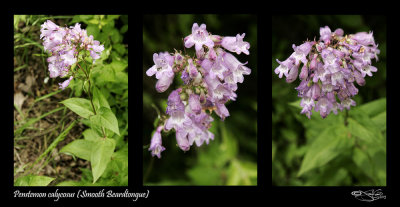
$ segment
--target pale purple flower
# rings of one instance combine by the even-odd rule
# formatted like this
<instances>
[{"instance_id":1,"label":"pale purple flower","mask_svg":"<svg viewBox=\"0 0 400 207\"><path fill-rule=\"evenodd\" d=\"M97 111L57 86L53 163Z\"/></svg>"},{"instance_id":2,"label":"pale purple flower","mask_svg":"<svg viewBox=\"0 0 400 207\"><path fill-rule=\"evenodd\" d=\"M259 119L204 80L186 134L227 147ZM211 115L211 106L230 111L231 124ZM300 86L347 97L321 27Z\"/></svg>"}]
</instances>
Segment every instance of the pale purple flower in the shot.
<instances>
[{"instance_id":1,"label":"pale purple flower","mask_svg":"<svg viewBox=\"0 0 400 207\"><path fill-rule=\"evenodd\" d=\"M185 85L189 84L191 77L190 79L189 73L185 70L183 70L182 73L181 78L183 81Z\"/></svg>"},{"instance_id":2,"label":"pale purple flower","mask_svg":"<svg viewBox=\"0 0 400 207\"><path fill-rule=\"evenodd\" d=\"M273 71L277 74L279 74L279 78L283 78L282 77L284 74L286 78L288 75L289 70L294 66L294 61L293 63L292 59L288 58L288 59L282 62L277 59L276 60L280 65Z\"/></svg>"},{"instance_id":3,"label":"pale purple flower","mask_svg":"<svg viewBox=\"0 0 400 207\"><path fill-rule=\"evenodd\" d=\"M77 59L74 55L74 50L70 50L64 54L60 56L64 63L68 66L70 66L74 64L75 62L76 64Z\"/></svg>"},{"instance_id":4,"label":"pale purple flower","mask_svg":"<svg viewBox=\"0 0 400 207\"><path fill-rule=\"evenodd\" d=\"M202 65L206 66L203 68L207 70L211 78L216 78L217 76L220 80L224 79L224 73L229 70L228 69L225 65L223 61L223 60L226 61L222 55L219 55L215 61L215 62L212 63L211 67L205 64ZM203 60L207 63L208 63L208 59ZM226 54L228 54L227 52Z\"/></svg>"},{"instance_id":5,"label":"pale purple flower","mask_svg":"<svg viewBox=\"0 0 400 207\"><path fill-rule=\"evenodd\" d=\"M298 46L295 46L293 43L292 48L293 48L295 52L293 52L291 56L289 58L293 59L295 64L295 65L299 65L300 63L301 62L305 64L307 64L308 61L306 57L309 53L311 51L312 45L315 43L313 42L306 42Z\"/></svg>"},{"instance_id":6,"label":"pale purple flower","mask_svg":"<svg viewBox=\"0 0 400 207\"><path fill-rule=\"evenodd\" d=\"M205 45L210 49L212 49L214 47L214 43L211 39L211 38L206 29L206 25L205 24L201 24L200 28L197 23L194 23L192 27L192 34L184 38L184 43L186 48L191 48L194 44L195 46L196 51L202 50L201 49L203 45Z\"/></svg>"},{"instance_id":7,"label":"pale purple flower","mask_svg":"<svg viewBox=\"0 0 400 207\"><path fill-rule=\"evenodd\" d=\"M350 106L356 106L356 102L353 100L349 98L345 98L347 99L344 99L341 103L342 106L347 109L350 110Z\"/></svg>"},{"instance_id":8,"label":"pale purple flower","mask_svg":"<svg viewBox=\"0 0 400 207\"><path fill-rule=\"evenodd\" d=\"M305 64L304 66L303 64L303 66L300 73L299 77L301 80L305 80L308 76L308 69Z\"/></svg>"},{"instance_id":9,"label":"pale purple flower","mask_svg":"<svg viewBox=\"0 0 400 207\"><path fill-rule=\"evenodd\" d=\"M236 91L238 87L236 78L235 77L233 73L234 72L228 71L224 73L224 83L228 85L229 89L233 91Z\"/></svg>"},{"instance_id":10,"label":"pale purple flower","mask_svg":"<svg viewBox=\"0 0 400 207\"><path fill-rule=\"evenodd\" d=\"M40 30L41 32L40 39L44 38L42 37L47 37L51 35L52 33L58 29L59 29L59 26L52 22L53 21L48 20L41 25L41 30Z\"/></svg>"},{"instance_id":11,"label":"pale purple flower","mask_svg":"<svg viewBox=\"0 0 400 207\"><path fill-rule=\"evenodd\" d=\"M319 99L315 107L315 111L319 111L322 118L325 118L330 112L333 106L332 104L327 98L323 97Z\"/></svg>"},{"instance_id":12,"label":"pale purple flower","mask_svg":"<svg viewBox=\"0 0 400 207\"><path fill-rule=\"evenodd\" d=\"M354 40L358 42L357 43L367 46L370 45L375 45L374 37L373 36L373 32L368 33L366 32L361 32L357 33L350 37Z\"/></svg>"},{"instance_id":13,"label":"pale purple flower","mask_svg":"<svg viewBox=\"0 0 400 207\"><path fill-rule=\"evenodd\" d=\"M312 98L308 97L304 97L304 99L303 97L300 103L300 106L303 107L302 112L301 110L301 114L306 114L309 119L312 113L312 109L315 105L314 100Z\"/></svg>"},{"instance_id":14,"label":"pale purple flower","mask_svg":"<svg viewBox=\"0 0 400 207\"><path fill-rule=\"evenodd\" d=\"M60 72L58 68L53 64L49 64L50 79L51 78L55 78L59 76L60 74Z\"/></svg>"},{"instance_id":15,"label":"pale purple flower","mask_svg":"<svg viewBox=\"0 0 400 207\"><path fill-rule=\"evenodd\" d=\"M344 32L343 29L339 28L335 30L334 33L336 36L343 36Z\"/></svg>"},{"instance_id":16,"label":"pale purple flower","mask_svg":"<svg viewBox=\"0 0 400 207\"><path fill-rule=\"evenodd\" d=\"M188 102L189 100L189 105L191 109L195 114L199 114L201 111L202 107L200 103L200 97L198 95L194 94L190 94L189 98Z\"/></svg>"},{"instance_id":17,"label":"pale purple flower","mask_svg":"<svg viewBox=\"0 0 400 207\"><path fill-rule=\"evenodd\" d=\"M189 143L188 136L187 138L188 132L185 130L181 129L177 129L176 132L176 137L177 143L180 149L184 151L188 151L190 149L190 145Z\"/></svg>"},{"instance_id":18,"label":"pale purple flower","mask_svg":"<svg viewBox=\"0 0 400 207\"><path fill-rule=\"evenodd\" d=\"M310 70L314 70L317 66L317 59L318 55L316 54L315 53L310 63L310 67L309 65ZM303 65L306 66L306 64Z\"/></svg>"},{"instance_id":19,"label":"pale purple flower","mask_svg":"<svg viewBox=\"0 0 400 207\"><path fill-rule=\"evenodd\" d=\"M232 54L228 53L224 53L223 56L223 63L233 74L233 75L235 82L237 82L242 83L244 79L243 75L248 75L251 73L251 69L245 66L248 63L242 63L238 60Z\"/></svg>"},{"instance_id":20,"label":"pale purple flower","mask_svg":"<svg viewBox=\"0 0 400 207\"><path fill-rule=\"evenodd\" d=\"M172 69L173 62L174 60L172 56L167 52L162 52L158 54L156 53L153 54L153 60L155 64L151 68L146 71L146 73L148 76L152 76L155 74L157 79L159 79L164 76L173 77L174 75L174 73Z\"/></svg>"},{"instance_id":21,"label":"pale purple flower","mask_svg":"<svg viewBox=\"0 0 400 207\"><path fill-rule=\"evenodd\" d=\"M320 80L323 82L325 81L330 73L328 70L325 70L322 64L322 63L319 62L317 65L317 67L314 71L313 82L317 83L319 79Z\"/></svg>"},{"instance_id":22,"label":"pale purple flower","mask_svg":"<svg viewBox=\"0 0 400 207\"><path fill-rule=\"evenodd\" d=\"M249 53L248 49L250 48L250 44L248 42L244 42L243 39L245 35L245 33L241 34L243 35L237 34L236 37L226 37L222 38L221 45L226 49L232 52L237 52L235 53L239 54L242 52L246 54L247 55L249 55Z\"/></svg>"},{"instance_id":23,"label":"pale purple flower","mask_svg":"<svg viewBox=\"0 0 400 207\"><path fill-rule=\"evenodd\" d=\"M149 152L150 150L153 157L156 156L159 158L161 158L161 152L165 150L165 147L162 146L162 142L161 131L163 128L162 126L159 126L155 132L151 140L151 145L150 143Z\"/></svg>"},{"instance_id":24,"label":"pale purple flower","mask_svg":"<svg viewBox=\"0 0 400 207\"><path fill-rule=\"evenodd\" d=\"M190 77L192 78L196 78L198 74L198 71L196 67L193 63L193 60L192 59L188 59L188 61L187 72L188 72Z\"/></svg>"},{"instance_id":25,"label":"pale purple flower","mask_svg":"<svg viewBox=\"0 0 400 207\"><path fill-rule=\"evenodd\" d=\"M90 51L90 56L92 57L93 61L94 64L95 60L99 59L100 57L101 52L104 50L104 45L100 45L99 41L94 40L92 45L89 45L88 48L92 49L88 51Z\"/></svg>"},{"instance_id":26,"label":"pale purple flower","mask_svg":"<svg viewBox=\"0 0 400 207\"><path fill-rule=\"evenodd\" d=\"M167 76L162 76L156 83L155 87L157 91L157 92L161 93L167 90L173 81L174 80L174 76L171 77Z\"/></svg>"},{"instance_id":27,"label":"pale purple flower","mask_svg":"<svg viewBox=\"0 0 400 207\"><path fill-rule=\"evenodd\" d=\"M296 80L298 75L298 67L296 64L290 71L286 79L286 82L290 83Z\"/></svg>"},{"instance_id":28,"label":"pale purple flower","mask_svg":"<svg viewBox=\"0 0 400 207\"><path fill-rule=\"evenodd\" d=\"M174 56L174 63L178 65L182 64L184 59L184 58L181 54L176 52Z\"/></svg>"},{"instance_id":29,"label":"pale purple flower","mask_svg":"<svg viewBox=\"0 0 400 207\"><path fill-rule=\"evenodd\" d=\"M177 89L171 92L168 98L166 113L169 115L172 115L177 112L184 112L185 108L185 107L180 97L180 94L178 93L182 92L182 89L180 88Z\"/></svg>"},{"instance_id":30,"label":"pale purple flower","mask_svg":"<svg viewBox=\"0 0 400 207\"><path fill-rule=\"evenodd\" d=\"M63 90L68 86L70 82L73 78L73 76L70 76L70 78L66 80L62 83L59 83L59 88Z\"/></svg>"},{"instance_id":31,"label":"pale purple flower","mask_svg":"<svg viewBox=\"0 0 400 207\"><path fill-rule=\"evenodd\" d=\"M361 74L360 72L356 71L354 71L354 76L356 81L358 85L363 86L365 85L365 80Z\"/></svg>"},{"instance_id":32,"label":"pale purple flower","mask_svg":"<svg viewBox=\"0 0 400 207\"><path fill-rule=\"evenodd\" d=\"M330 43L331 35L332 34L330 28L327 26L323 27L321 27L320 30L320 37L321 35L320 39L326 43L324 44L328 44Z\"/></svg>"},{"instance_id":33,"label":"pale purple flower","mask_svg":"<svg viewBox=\"0 0 400 207\"><path fill-rule=\"evenodd\" d=\"M340 86L344 86L345 82L345 80L342 73L339 71L331 75L331 77L332 85L336 85L335 86L339 84Z\"/></svg>"},{"instance_id":34,"label":"pale purple flower","mask_svg":"<svg viewBox=\"0 0 400 207\"><path fill-rule=\"evenodd\" d=\"M222 120L223 120L230 115L229 111L228 110L224 104L216 103L216 111L215 111L217 114L221 119Z\"/></svg>"},{"instance_id":35,"label":"pale purple flower","mask_svg":"<svg viewBox=\"0 0 400 207\"><path fill-rule=\"evenodd\" d=\"M373 66L369 65L367 65L363 67L361 71L362 76L365 77L365 75L372 76L372 72L376 72L377 70L377 68Z\"/></svg>"},{"instance_id":36,"label":"pale purple flower","mask_svg":"<svg viewBox=\"0 0 400 207\"><path fill-rule=\"evenodd\" d=\"M311 97L314 100L318 100L320 96L321 92L321 89L319 85L317 84L313 84L309 90L308 91L306 95L307 97Z\"/></svg>"},{"instance_id":37,"label":"pale purple flower","mask_svg":"<svg viewBox=\"0 0 400 207\"><path fill-rule=\"evenodd\" d=\"M169 130L173 128L177 130L180 128L184 127L184 125L188 125L192 124L190 119L185 112L185 106L180 97L179 91L180 93L181 89L177 89L177 90L172 91L168 98L168 104L166 112L171 117L166 121L165 126L165 130Z\"/></svg>"}]
</instances>

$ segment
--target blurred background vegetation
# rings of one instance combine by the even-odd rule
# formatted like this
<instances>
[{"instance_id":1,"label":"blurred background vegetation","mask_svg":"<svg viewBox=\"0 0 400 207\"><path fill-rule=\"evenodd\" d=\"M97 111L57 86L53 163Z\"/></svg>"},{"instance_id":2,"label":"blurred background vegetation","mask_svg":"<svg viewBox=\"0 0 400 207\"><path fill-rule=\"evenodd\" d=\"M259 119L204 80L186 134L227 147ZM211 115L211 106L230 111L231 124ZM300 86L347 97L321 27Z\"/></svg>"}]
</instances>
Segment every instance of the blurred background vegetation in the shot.
<instances>
[{"instance_id":1,"label":"blurred background vegetation","mask_svg":"<svg viewBox=\"0 0 400 207\"><path fill-rule=\"evenodd\" d=\"M144 185L257 185L257 99L256 95L257 75L257 20L255 15L144 15L143 26L143 143L144 158L143 163ZM155 128L153 123L157 116L155 107L163 113L165 113L167 98L170 92L179 85L179 78L175 78L175 81L165 93L157 93L155 89L156 78L146 76L145 71L153 65L152 54L166 51L173 53L174 49L188 52L191 56L195 54L194 48L184 48L183 38L191 34L192 23L206 24L208 32L223 36L235 36L239 33L246 33L245 40L251 44L249 56L243 54L239 55L233 54L242 62L248 61L248 67L252 69L251 75L245 77L245 81L239 85L237 92L238 97L237 101L226 103L231 115L223 121L213 113L214 122L211 130L215 135L215 139L206 145L200 147L192 146L190 150L185 153L176 146L175 133L163 134L163 145L167 148L162 154L162 158L152 157L148 149L152 134Z\"/></svg>"},{"instance_id":2,"label":"blurred background vegetation","mask_svg":"<svg viewBox=\"0 0 400 207\"><path fill-rule=\"evenodd\" d=\"M386 16L334 15L294 15L292 16L272 16L272 66L271 70L272 84L272 185L287 186L310 186L367 185L386 185L386 51ZM345 34L350 34L373 31L375 41L380 47L379 62L372 60L372 64L379 69L372 77L366 77L366 85L362 87L356 85L360 92L354 98L357 104L349 113L352 121L347 128L331 128L327 132L323 130L338 122L343 122L343 112L337 116L330 114L327 119L323 120L319 117L318 112L314 112L310 121L304 115L300 115L299 102L295 88L300 83L299 79L289 85L284 79L280 79L273 71L278 65L276 59L282 61L287 59L293 51L292 44L299 45L307 40L319 39L319 28L328 25L332 31L338 28L342 28ZM314 163L314 169L305 169L304 162L307 153L315 156L319 163ZM334 136L342 130L349 136L342 148L333 143L341 138ZM319 147L327 147L317 152L310 152ZM318 140L318 136L326 136ZM321 162L323 155L325 160ZM356 126L357 123L363 123Z\"/></svg>"}]
</instances>

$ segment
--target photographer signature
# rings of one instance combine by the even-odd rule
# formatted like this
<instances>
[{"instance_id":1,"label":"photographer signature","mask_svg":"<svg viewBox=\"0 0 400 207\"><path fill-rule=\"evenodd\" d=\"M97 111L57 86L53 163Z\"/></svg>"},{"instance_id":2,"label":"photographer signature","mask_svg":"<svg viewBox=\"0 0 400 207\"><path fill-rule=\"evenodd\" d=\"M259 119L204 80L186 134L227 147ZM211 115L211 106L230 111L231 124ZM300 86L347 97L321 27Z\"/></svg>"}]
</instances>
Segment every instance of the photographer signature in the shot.
<instances>
[{"instance_id":1,"label":"photographer signature","mask_svg":"<svg viewBox=\"0 0 400 207\"><path fill-rule=\"evenodd\" d=\"M364 192L360 190L358 191L353 191L351 194L357 199L361 201L364 201L371 202L375 200L382 199L386 199L386 196L384 196L380 189L379 189L375 191L373 189Z\"/></svg>"}]
</instances>

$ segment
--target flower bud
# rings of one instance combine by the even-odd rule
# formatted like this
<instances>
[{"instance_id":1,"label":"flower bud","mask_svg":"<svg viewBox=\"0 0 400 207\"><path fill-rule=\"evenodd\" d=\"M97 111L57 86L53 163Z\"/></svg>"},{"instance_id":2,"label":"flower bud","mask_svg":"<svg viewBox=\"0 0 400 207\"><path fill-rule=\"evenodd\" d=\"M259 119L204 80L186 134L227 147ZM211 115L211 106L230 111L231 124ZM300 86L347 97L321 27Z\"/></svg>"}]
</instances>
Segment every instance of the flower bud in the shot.
<instances>
[{"instance_id":1,"label":"flower bud","mask_svg":"<svg viewBox=\"0 0 400 207\"><path fill-rule=\"evenodd\" d=\"M297 79L298 71L298 66L296 65L294 66L293 66L288 75L286 79L286 82L289 83L290 83L296 80Z\"/></svg>"},{"instance_id":2,"label":"flower bud","mask_svg":"<svg viewBox=\"0 0 400 207\"><path fill-rule=\"evenodd\" d=\"M308 69L306 65L303 65L303 66L300 73L299 77L301 80L305 80L308 76Z\"/></svg>"}]
</instances>

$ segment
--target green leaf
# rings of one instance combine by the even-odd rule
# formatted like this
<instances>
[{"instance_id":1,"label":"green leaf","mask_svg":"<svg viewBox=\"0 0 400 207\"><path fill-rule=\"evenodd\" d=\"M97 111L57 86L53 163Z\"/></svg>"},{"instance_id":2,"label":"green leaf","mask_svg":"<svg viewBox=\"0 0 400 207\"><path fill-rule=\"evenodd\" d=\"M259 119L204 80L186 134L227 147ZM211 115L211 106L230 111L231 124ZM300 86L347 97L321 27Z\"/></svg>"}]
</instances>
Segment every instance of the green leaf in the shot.
<instances>
[{"instance_id":1,"label":"green leaf","mask_svg":"<svg viewBox=\"0 0 400 207\"><path fill-rule=\"evenodd\" d=\"M94 113L92 110L90 101L86 99L80 98L70 98L60 102L63 104L71 110L80 116L84 118L90 118L88 117L94 115Z\"/></svg>"},{"instance_id":2,"label":"green leaf","mask_svg":"<svg viewBox=\"0 0 400 207\"><path fill-rule=\"evenodd\" d=\"M94 184L97 180L103 173L111 159L112 154L113 155L115 147L115 140L108 138L104 138L106 139L101 139L96 142L90 156L92 171L93 178L93 182Z\"/></svg>"},{"instance_id":3,"label":"green leaf","mask_svg":"<svg viewBox=\"0 0 400 207\"><path fill-rule=\"evenodd\" d=\"M120 30L120 33L123 34L128 31L128 24L127 24L123 26L122 26Z\"/></svg>"},{"instance_id":4,"label":"green leaf","mask_svg":"<svg viewBox=\"0 0 400 207\"><path fill-rule=\"evenodd\" d=\"M358 111L362 112L371 117L371 116L373 117L385 111L386 111L386 98L383 98L367 103L353 109L355 110L352 111Z\"/></svg>"},{"instance_id":5,"label":"green leaf","mask_svg":"<svg viewBox=\"0 0 400 207\"><path fill-rule=\"evenodd\" d=\"M15 182L14 181L14 186L46 186L56 178L53 178L45 176L28 175L26 176L17 178Z\"/></svg>"},{"instance_id":6,"label":"green leaf","mask_svg":"<svg viewBox=\"0 0 400 207\"><path fill-rule=\"evenodd\" d=\"M118 61L112 61L114 62L110 63L110 65L116 72L120 72L124 70L128 65L126 62Z\"/></svg>"},{"instance_id":7,"label":"green leaf","mask_svg":"<svg viewBox=\"0 0 400 207\"><path fill-rule=\"evenodd\" d=\"M113 47L113 49L119 53L119 55L123 56L124 55L126 50L124 46L125 45L119 44L114 44Z\"/></svg>"},{"instance_id":8,"label":"green leaf","mask_svg":"<svg viewBox=\"0 0 400 207\"><path fill-rule=\"evenodd\" d=\"M104 65L101 71L100 72L99 78L103 80L101 81L119 81L117 80L116 79L116 72L109 66L111 65Z\"/></svg>"},{"instance_id":9,"label":"green leaf","mask_svg":"<svg viewBox=\"0 0 400 207\"><path fill-rule=\"evenodd\" d=\"M385 111L381 113L372 118L372 120L374 123L378 128L378 129L382 131L386 130L386 111Z\"/></svg>"},{"instance_id":10,"label":"green leaf","mask_svg":"<svg viewBox=\"0 0 400 207\"><path fill-rule=\"evenodd\" d=\"M120 35L118 30L114 28L110 31L111 38L114 44L115 43L119 43L121 39L121 35Z\"/></svg>"},{"instance_id":11,"label":"green leaf","mask_svg":"<svg viewBox=\"0 0 400 207\"><path fill-rule=\"evenodd\" d=\"M231 162L229 167L227 171L228 175L228 178L226 182L226 185L256 185L257 173L257 166L255 163L251 162L240 161L235 159L234 158Z\"/></svg>"},{"instance_id":12,"label":"green leaf","mask_svg":"<svg viewBox=\"0 0 400 207\"><path fill-rule=\"evenodd\" d=\"M368 142L375 142L375 143L379 142L378 137L379 139L379 132L373 130L373 128L370 128L360 123L360 120L356 120L352 118L348 118L348 126L352 135L359 137L362 140Z\"/></svg>"},{"instance_id":13,"label":"green leaf","mask_svg":"<svg viewBox=\"0 0 400 207\"><path fill-rule=\"evenodd\" d=\"M73 155L82 159L90 161L91 150L95 147L95 142L89 140L83 139L77 139L79 140L75 140L63 147L60 151L60 153L72 154Z\"/></svg>"},{"instance_id":14,"label":"green leaf","mask_svg":"<svg viewBox=\"0 0 400 207\"><path fill-rule=\"evenodd\" d=\"M64 181L59 183L55 186L81 186L83 185L79 182L73 181Z\"/></svg>"},{"instance_id":15,"label":"green leaf","mask_svg":"<svg viewBox=\"0 0 400 207\"><path fill-rule=\"evenodd\" d=\"M306 153L297 176L301 176L306 172L315 168L321 167L326 164L333 159L338 155L353 145L349 138L347 129L341 125L333 125L323 130L320 134L311 144L309 149Z\"/></svg>"},{"instance_id":16,"label":"green leaf","mask_svg":"<svg viewBox=\"0 0 400 207\"><path fill-rule=\"evenodd\" d=\"M302 109L302 107L300 105L301 99L298 100L294 102L289 103L289 105L294 107L297 108Z\"/></svg>"},{"instance_id":17,"label":"green leaf","mask_svg":"<svg viewBox=\"0 0 400 207\"><path fill-rule=\"evenodd\" d=\"M91 121L91 123L97 126L102 126L105 128L109 129L119 135L120 135L119 130L118 122L116 117L114 113L108 108L102 107L98 110L97 115L91 116L89 120Z\"/></svg>"},{"instance_id":18,"label":"green leaf","mask_svg":"<svg viewBox=\"0 0 400 207\"><path fill-rule=\"evenodd\" d=\"M94 18L88 21L91 25L92 24L97 25L101 22L96 18Z\"/></svg>"},{"instance_id":19,"label":"green leaf","mask_svg":"<svg viewBox=\"0 0 400 207\"><path fill-rule=\"evenodd\" d=\"M98 25L90 25L85 29L87 30L87 34L88 36L93 35L95 37L97 37L100 32Z\"/></svg>"},{"instance_id":20,"label":"green leaf","mask_svg":"<svg viewBox=\"0 0 400 207\"><path fill-rule=\"evenodd\" d=\"M353 156L353 160L356 164L369 178L376 183L370 183L370 185L375 185L386 186L386 154L381 150L376 150L373 145L364 145L358 148L354 148Z\"/></svg>"},{"instance_id":21,"label":"green leaf","mask_svg":"<svg viewBox=\"0 0 400 207\"><path fill-rule=\"evenodd\" d=\"M100 137L93 129L87 129L82 133L83 135L85 140L92 141L96 141L101 138Z\"/></svg>"},{"instance_id":22,"label":"green leaf","mask_svg":"<svg viewBox=\"0 0 400 207\"><path fill-rule=\"evenodd\" d=\"M107 100L105 98L101 92L97 87L93 87L93 102L97 111L99 109L102 107L106 107L105 108L111 109L109 105Z\"/></svg>"},{"instance_id":23,"label":"green leaf","mask_svg":"<svg viewBox=\"0 0 400 207\"><path fill-rule=\"evenodd\" d=\"M222 141L221 146L220 144L220 149L227 160L230 159L234 158L238 153L238 146L237 139L235 139L235 135L229 130L227 128L224 122L219 125L220 126Z\"/></svg>"}]
</instances>

